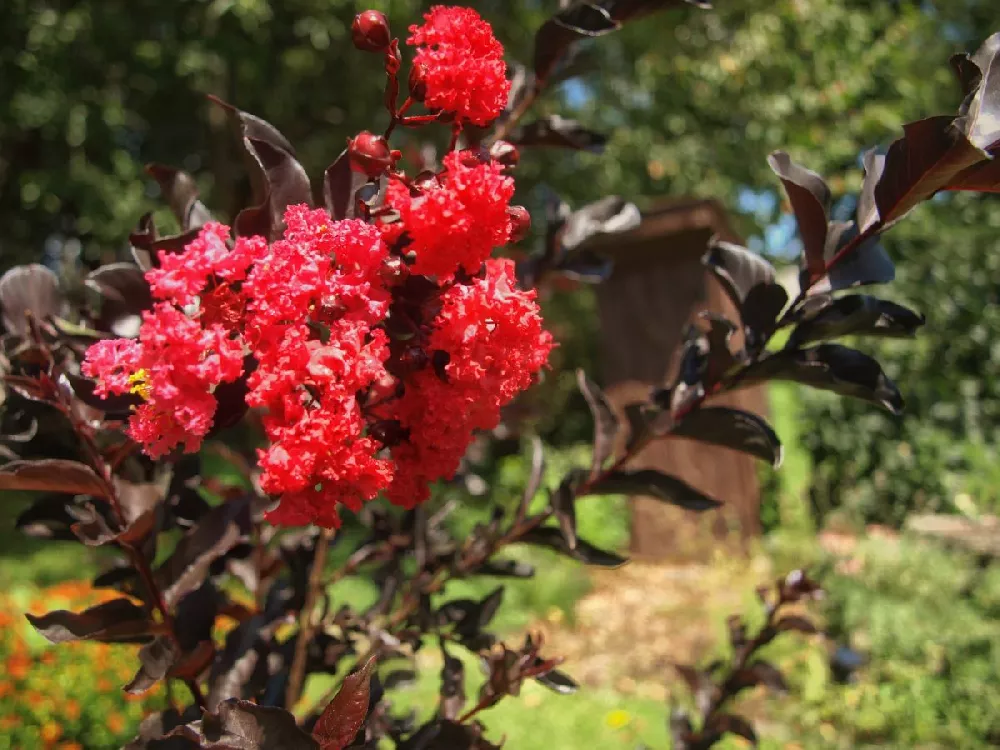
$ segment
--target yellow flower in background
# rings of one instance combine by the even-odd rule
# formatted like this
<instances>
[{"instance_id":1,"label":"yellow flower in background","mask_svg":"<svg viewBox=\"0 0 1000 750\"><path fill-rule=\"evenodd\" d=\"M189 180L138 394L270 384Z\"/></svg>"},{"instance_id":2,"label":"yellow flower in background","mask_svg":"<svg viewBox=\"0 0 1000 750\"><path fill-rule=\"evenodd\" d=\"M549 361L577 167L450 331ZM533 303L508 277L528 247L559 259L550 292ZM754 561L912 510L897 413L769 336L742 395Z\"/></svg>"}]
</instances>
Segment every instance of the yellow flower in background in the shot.
<instances>
[{"instance_id":1,"label":"yellow flower in background","mask_svg":"<svg viewBox=\"0 0 1000 750\"><path fill-rule=\"evenodd\" d=\"M631 721L631 715L626 711L622 709L617 709L608 713L605 718L605 723L611 728L616 730L626 727Z\"/></svg>"}]
</instances>

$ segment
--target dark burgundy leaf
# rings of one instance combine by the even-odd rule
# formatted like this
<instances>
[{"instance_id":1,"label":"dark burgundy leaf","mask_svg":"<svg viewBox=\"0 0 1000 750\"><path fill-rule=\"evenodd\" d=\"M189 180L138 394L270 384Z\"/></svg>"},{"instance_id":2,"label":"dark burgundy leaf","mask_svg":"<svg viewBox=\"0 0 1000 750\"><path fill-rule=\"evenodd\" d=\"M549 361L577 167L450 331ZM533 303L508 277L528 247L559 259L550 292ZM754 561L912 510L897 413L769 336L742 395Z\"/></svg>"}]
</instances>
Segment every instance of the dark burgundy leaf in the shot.
<instances>
[{"instance_id":1,"label":"dark burgundy leaf","mask_svg":"<svg viewBox=\"0 0 1000 750\"><path fill-rule=\"evenodd\" d=\"M917 205L945 187L959 173L986 158L983 147L975 145L950 116L938 116L905 124L904 136L891 144L881 165L881 170L866 172L862 195L873 195L874 211L859 219L861 232L867 232L877 227L881 230L896 222ZM964 125L975 130L977 124L969 122Z\"/></svg>"},{"instance_id":2,"label":"dark burgundy leaf","mask_svg":"<svg viewBox=\"0 0 1000 750\"><path fill-rule=\"evenodd\" d=\"M530 578L534 576L536 570L531 565L516 560L495 558L483 564L478 572L482 575L487 575L497 577Z\"/></svg>"},{"instance_id":3,"label":"dark burgundy leaf","mask_svg":"<svg viewBox=\"0 0 1000 750\"><path fill-rule=\"evenodd\" d=\"M308 175L296 158L294 150L286 138L269 123L254 115L244 112L221 100L211 97L218 104L224 107L240 126L243 146L256 173L254 177L260 204L239 212L233 224L237 235L262 235L272 240L280 238L284 228L283 218L286 207L296 204L312 204L312 194Z\"/></svg>"},{"instance_id":4,"label":"dark burgundy leaf","mask_svg":"<svg viewBox=\"0 0 1000 750\"><path fill-rule=\"evenodd\" d=\"M693 511L704 511L714 509L720 506L720 502L711 498L680 479L652 469L614 471L588 487L585 494L620 494L648 496Z\"/></svg>"},{"instance_id":5,"label":"dark burgundy leaf","mask_svg":"<svg viewBox=\"0 0 1000 750\"><path fill-rule=\"evenodd\" d=\"M132 585L137 579L137 571L132 567L123 563L119 563L94 578L93 583L94 588L107 588L119 590L125 593L131 593Z\"/></svg>"},{"instance_id":6,"label":"dark burgundy leaf","mask_svg":"<svg viewBox=\"0 0 1000 750\"><path fill-rule=\"evenodd\" d=\"M903 399L894 383L886 376L878 362L872 358L856 350L836 344L823 344L809 349L787 349L764 358L748 367L744 372L741 382L747 384L772 380L788 380L878 404L894 414L900 414L904 405Z\"/></svg>"},{"instance_id":7,"label":"dark burgundy leaf","mask_svg":"<svg viewBox=\"0 0 1000 750\"><path fill-rule=\"evenodd\" d=\"M96 383L92 380L68 372L66 375L75 396L86 405L112 415L128 415L132 409L143 402L140 396L132 394L120 395L109 395L105 397L98 396L95 392Z\"/></svg>"},{"instance_id":8,"label":"dark burgundy leaf","mask_svg":"<svg viewBox=\"0 0 1000 750\"><path fill-rule=\"evenodd\" d=\"M747 315L744 310L751 291L758 287L781 288L776 282L776 273L774 267L766 259L742 246L716 239L711 244L702 261L718 280L742 316ZM773 291L755 293L754 307L761 305L769 309L775 307L772 298L781 296L784 292L783 287L780 293ZM755 310L752 314L757 328L760 324L757 319L769 317ZM744 319L744 324L750 326L752 322Z\"/></svg>"},{"instance_id":9,"label":"dark burgundy leaf","mask_svg":"<svg viewBox=\"0 0 1000 750\"><path fill-rule=\"evenodd\" d=\"M739 670L732 675L727 682L727 688L734 693L743 689L759 685L763 685L776 692L787 692L787 683L779 670L768 662L757 661Z\"/></svg>"},{"instance_id":10,"label":"dark burgundy leaf","mask_svg":"<svg viewBox=\"0 0 1000 750\"><path fill-rule=\"evenodd\" d=\"M895 277L895 268L886 251L875 236L862 241L858 246L835 263L822 283L814 285L811 290L813 294L843 289L856 286L891 282ZM831 222L827 239L826 257L828 266L842 249L857 239L858 231L855 222Z\"/></svg>"},{"instance_id":11,"label":"dark burgundy leaf","mask_svg":"<svg viewBox=\"0 0 1000 750\"><path fill-rule=\"evenodd\" d=\"M614 268L614 261L610 258L589 250L585 249L570 254L553 270L560 276L571 281L587 284L598 284L608 280Z\"/></svg>"},{"instance_id":12,"label":"dark burgundy leaf","mask_svg":"<svg viewBox=\"0 0 1000 750\"><path fill-rule=\"evenodd\" d=\"M703 730L704 733L720 737L728 733L737 735L749 741L753 746L757 746L758 742L756 734L750 722L743 717L733 714L715 714Z\"/></svg>"},{"instance_id":13,"label":"dark burgundy leaf","mask_svg":"<svg viewBox=\"0 0 1000 750\"><path fill-rule=\"evenodd\" d=\"M90 467L78 462L60 459L42 459L27 461L12 461L4 465L0 471L0 490L37 490L75 494L85 494L107 499L108 491L104 483Z\"/></svg>"},{"instance_id":14,"label":"dark burgundy leaf","mask_svg":"<svg viewBox=\"0 0 1000 750\"><path fill-rule=\"evenodd\" d=\"M566 251L574 250L582 246L589 240L602 234L615 234L633 229L641 223L641 215L636 205L616 196L609 196L570 213L560 227L559 242Z\"/></svg>"},{"instance_id":15,"label":"dark burgundy leaf","mask_svg":"<svg viewBox=\"0 0 1000 750\"><path fill-rule=\"evenodd\" d=\"M582 369L577 371L577 380L578 386L585 399L590 410L594 421L594 433L592 459L590 474L591 479L601 471L603 465L614 449L617 436L621 426L612 406L603 391L587 377L586 373Z\"/></svg>"},{"instance_id":16,"label":"dark burgundy leaf","mask_svg":"<svg viewBox=\"0 0 1000 750\"><path fill-rule=\"evenodd\" d=\"M535 677L536 681L553 691L561 695L567 695L575 693L579 689L579 685L574 680L564 673L555 669L553 669Z\"/></svg>"},{"instance_id":17,"label":"dark burgundy leaf","mask_svg":"<svg viewBox=\"0 0 1000 750\"><path fill-rule=\"evenodd\" d=\"M0 277L0 317L6 330L24 338L29 333L25 315L30 313L37 321L46 320L59 313L63 300L59 287L58 278L54 272L39 263L12 267Z\"/></svg>"},{"instance_id":18,"label":"dark burgundy leaf","mask_svg":"<svg viewBox=\"0 0 1000 750\"><path fill-rule=\"evenodd\" d=\"M966 56L965 64L958 67L966 96L959 111L959 117L955 122L956 127L967 136L974 146L990 151L1000 145L1000 33L995 33L986 40L973 56Z\"/></svg>"},{"instance_id":19,"label":"dark burgundy leaf","mask_svg":"<svg viewBox=\"0 0 1000 750\"><path fill-rule=\"evenodd\" d=\"M575 549L577 540L576 527L576 514L575 503L576 497L573 480L568 477L563 480L555 491L550 492L550 504L556 519L570 549Z\"/></svg>"},{"instance_id":20,"label":"dark burgundy leaf","mask_svg":"<svg viewBox=\"0 0 1000 750\"><path fill-rule=\"evenodd\" d=\"M576 121L564 118L558 115L552 115L520 126L511 135L509 140L517 146L526 147L537 146L566 148L578 150L584 150L596 153L602 152L608 140L607 136L588 129Z\"/></svg>"},{"instance_id":21,"label":"dark burgundy leaf","mask_svg":"<svg viewBox=\"0 0 1000 750\"><path fill-rule=\"evenodd\" d=\"M73 540L77 539L71 528L76 519L70 513L68 509L72 502L62 494L44 496L35 501L30 507L19 515L15 523L16 528L28 536L41 539L62 540Z\"/></svg>"},{"instance_id":22,"label":"dark burgundy leaf","mask_svg":"<svg viewBox=\"0 0 1000 750\"><path fill-rule=\"evenodd\" d=\"M958 173L949 181L945 189L953 191L965 191L989 193L995 193L1000 192L1000 159L995 156L993 159L981 162Z\"/></svg>"},{"instance_id":23,"label":"dark burgundy leaf","mask_svg":"<svg viewBox=\"0 0 1000 750\"><path fill-rule=\"evenodd\" d=\"M770 463L776 467L780 466L783 450L777 435L767 422L757 415L738 409L712 406L695 409L682 419L673 429L670 434L734 449L747 453Z\"/></svg>"},{"instance_id":24,"label":"dark burgundy leaf","mask_svg":"<svg viewBox=\"0 0 1000 750\"><path fill-rule=\"evenodd\" d=\"M165 636L160 636L142 647L139 651L139 657L141 665L135 676L124 688L125 692L135 695L144 693L165 677L176 661L179 656L179 652L173 640Z\"/></svg>"},{"instance_id":25,"label":"dark burgundy leaf","mask_svg":"<svg viewBox=\"0 0 1000 750\"><path fill-rule=\"evenodd\" d=\"M544 23L537 33L535 38L534 71L538 81L545 81L571 44L580 39L602 36L620 28L622 23L659 11L680 6L685 3L699 7L709 7L709 3L704 0L601 0L585 1L579 0L570 4Z\"/></svg>"},{"instance_id":26,"label":"dark burgundy leaf","mask_svg":"<svg viewBox=\"0 0 1000 750\"><path fill-rule=\"evenodd\" d=\"M175 620L175 633L182 649L186 652L192 651L198 644L211 638L218 609L223 599L222 595L211 581L206 581L201 587L183 597L177 605Z\"/></svg>"},{"instance_id":27,"label":"dark burgundy leaf","mask_svg":"<svg viewBox=\"0 0 1000 750\"><path fill-rule=\"evenodd\" d=\"M26 618L41 635L53 643L81 640L91 640L113 643L131 643L149 641L155 634L158 626L152 621L146 611L129 600L122 598L100 604L78 613L62 610L58 610L39 616L27 614Z\"/></svg>"},{"instance_id":28,"label":"dark burgundy leaf","mask_svg":"<svg viewBox=\"0 0 1000 750\"><path fill-rule=\"evenodd\" d=\"M776 320L788 302L788 293L780 283L757 284L749 290L740 310L741 321L748 330L748 347L756 351L766 342L767 335L773 332Z\"/></svg>"},{"instance_id":29,"label":"dark burgundy leaf","mask_svg":"<svg viewBox=\"0 0 1000 750\"><path fill-rule=\"evenodd\" d=\"M168 606L176 603L185 594L197 588L203 581L213 561L225 554L248 535L250 526L250 496L242 496L214 508L205 516L180 541L172 554L154 573Z\"/></svg>"},{"instance_id":30,"label":"dark burgundy leaf","mask_svg":"<svg viewBox=\"0 0 1000 750\"><path fill-rule=\"evenodd\" d=\"M92 503L85 503L77 507L73 505L68 506L68 512L75 520L71 527L74 534L88 546L101 546L117 538L117 532L110 527L108 520L100 513L96 509Z\"/></svg>"},{"instance_id":31,"label":"dark burgundy leaf","mask_svg":"<svg viewBox=\"0 0 1000 750\"><path fill-rule=\"evenodd\" d=\"M175 728L196 720L200 717L201 713L196 706L190 706L182 713L175 708L170 708L166 710L148 715L140 722L138 736L123 748L123 750L169 750L170 745L156 742ZM177 747L188 747L183 744Z\"/></svg>"},{"instance_id":32,"label":"dark burgundy leaf","mask_svg":"<svg viewBox=\"0 0 1000 750\"><path fill-rule=\"evenodd\" d=\"M258 705L249 701L233 699L219 705L217 715L206 714L202 720L189 725L189 731L180 735L191 737L199 741L198 747L208 750L319 750L319 744L297 725L294 715L282 708Z\"/></svg>"},{"instance_id":33,"label":"dark burgundy leaf","mask_svg":"<svg viewBox=\"0 0 1000 750\"><path fill-rule=\"evenodd\" d=\"M152 294L143 272L138 266L130 263L113 263L101 267L88 274L84 281L85 285L96 292L100 298L96 323L97 328L102 331L109 331L120 337L134 338L138 335L142 312L152 307Z\"/></svg>"},{"instance_id":34,"label":"dark burgundy leaf","mask_svg":"<svg viewBox=\"0 0 1000 750\"><path fill-rule=\"evenodd\" d=\"M316 723L312 734L322 750L342 750L352 742L364 723L369 708L370 680L377 660L373 656L357 671L347 676L338 692L326 707Z\"/></svg>"},{"instance_id":35,"label":"dark burgundy leaf","mask_svg":"<svg viewBox=\"0 0 1000 750\"><path fill-rule=\"evenodd\" d=\"M325 170L323 191L325 207L334 220L353 218L355 201L354 197L357 192L367 181L365 176L351 168L348 152L346 148L331 165Z\"/></svg>"},{"instance_id":36,"label":"dark burgundy leaf","mask_svg":"<svg viewBox=\"0 0 1000 750\"><path fill-rule=\"evenodd\" d=\"M603 567L615 568L625 564L629 560L612 552L601 549L578 537L576 549L570 549L567 544L565 538L559 529L551 527L536 527L520 537L518 541L555 550L587 564Z\"/></svg>"},{"instance_id":37,"label":"dark burgundy leaf","mask_svg":"<svg viewBox=\"0 0 1000 750\"><path fill-rule=\"evenodd\" d=\"M262 615L256 615L244 621L227 635L224 649L218 657L209 677L210 689L207 701L209 708L217 706L224 701L246 695L252 695L263 686L268 676L266 663L270 648L269 641L273 625L268 623Z\"/></svg>"},{"instance_id":38,"label":"dark burgundy leaf","mask_svg":"<svg viewBox=\"0 0 1000 750\"><path fill-rule=\"evenodd\" d=\"M775 150L768 158L769 166L781 180L795 216L804 248L805 266L813 278L821 278L825 271L824 252L831 199L830 190L820 175L793 162L787 153Z\"/></svg>"},{"instance_id":39,"label":"dark burgundy leaf","mask_svg":"<svg viewBox=\"0 0 1000 750\"><path fill-rule=\"evenodd\" d=\"M851 335L862 335L888 337L909 337L926 322L923 316L907 308L892 302L865 295L849 295L832 300L826 305L804 317L791 334L787 346L800 347L806 343Z\"/></svg>"},{"instance_id":40,"label":"dark burgundy leaf","mask_svg":"<svg viewBox=\"0 0 1000 750\"><path fill-rule=\"evenodd\" d=\"M779 632L798 632L808 634L813 634L819 632L814 623L802 616L796 615L786 615L776 622L774 628Z\"/></svg>"},{"instance_id":41,"label":"dark burgundy leaf","mask_svg":"<svg viewBox=\"0 0 1000 750\"><path fill-rule=\"evenodd\" d=\"M530 504L536 495L543 481L545 468L544 447L541 440L536 436L531 436L532 452L531 467L528 479L524 489L517 513L518 519L523 519L529 510Z\"/></svg>"},{"instance_id":42,"label":"dark burgundy leaf","mask_svg":"<svg viewBox=\"0 0 1000 750\"><path fill-rule=\"evenodd\" d=\"M201 227L212 219L210 212L198 198L199 192L194 178L187 173L168 166L153 163L146 166L146 170L157 182L164 197L184 232Z\"/></svg>"},{"instance_id":43,"label":"dark burgundy leaf","mask_svg":"<svg viewBox=\"0 0 1000 750\"><path fill-rule=\"evenodd\" d=\"M464 666L460 659L452 656L442 648L444 657L444 663L442 667L439 710L439 717L448 720L454 720L458 718L466 701L464 681Z\"/></svg>"}]
</instances>

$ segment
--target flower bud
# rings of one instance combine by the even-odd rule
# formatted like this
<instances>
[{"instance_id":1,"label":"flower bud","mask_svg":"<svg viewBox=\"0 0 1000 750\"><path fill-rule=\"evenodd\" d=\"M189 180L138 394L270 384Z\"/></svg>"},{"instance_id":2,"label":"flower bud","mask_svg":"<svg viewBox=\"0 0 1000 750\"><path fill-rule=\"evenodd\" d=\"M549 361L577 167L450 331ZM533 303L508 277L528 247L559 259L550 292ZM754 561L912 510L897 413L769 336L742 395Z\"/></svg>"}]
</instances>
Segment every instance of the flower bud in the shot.
<instances>
[{"instance_id":1,"label":"flower bud","mask_svg":"<svg viewBox=\"0 0 1000 750\"><path fill-rule=\"evenodd\" d=\"M518 242L526 237L530 231L531 223L531 219L530 214L524 206L515 205L508 208L508 216L510 217L512 226L510 242Z\"/></svg>"},{"instance_id":2,"label":"flower bud","mask_svg":"<svg viewBox=\"0 0 1000 750\"><path fill-rule=\"evenodd\" d=\"M364 131L348 142L348 152L351 168L355 171L365 175L370 179L376 179L394 165L393 153L384 137L375 135L368 131Z\"/></svg>"},{"instance_id":3,"label":"flower bud","mask_svg":"<svg viewBox=\"0 0 1000 750\"><path fill-rule=\"evenodd\" d=\"M426 95L426 75L427 71L425 63L419 62L414 62L410 70L408 78L409 93L413 100L419 102L423 102Z\"/></svg>"},{"instance_id":4,"label":"flower bud","mask_svg":"<svg viewBox=\"0 0 1000 750\"><path fill-rule=\"evenodd\" d=\"M384 14L375 10L367 10L358 14L355 18L352 25L352 40L356 48L362 51L382 53L390 46L391 37L389 25Z\"/></svg>"},{"instance_id":5,"label":"flower bud","mask_svg":"<svg viewBox=\"0 0 1000 750\"><path fill-rule=\"evenodd\" d=\"M490 147L490 156L502 166L513 169L519 162L519 151L515 145L505 140L498 140Z\"/></svg>"}]
</instances>

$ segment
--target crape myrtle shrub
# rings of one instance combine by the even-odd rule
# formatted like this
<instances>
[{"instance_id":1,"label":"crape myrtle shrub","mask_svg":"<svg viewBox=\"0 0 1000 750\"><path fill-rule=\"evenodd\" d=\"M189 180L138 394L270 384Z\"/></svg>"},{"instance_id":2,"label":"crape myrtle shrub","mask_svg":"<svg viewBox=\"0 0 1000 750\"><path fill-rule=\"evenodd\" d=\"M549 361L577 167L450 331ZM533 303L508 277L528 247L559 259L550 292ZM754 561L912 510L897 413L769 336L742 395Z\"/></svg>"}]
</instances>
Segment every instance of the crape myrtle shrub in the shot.
<instances>
[{"instance_id":1,"label":"crape myrtle shrub","mask_svg":"<svg viewBox=\"0 0 1000 750\"><path fill-rule=\"evenodd\" d=\"M17 523L28 534L116 549L120 559L94 581L114 596L88 609L28 616L31 626L52 642L138 643L136 670L124 689L138 695L165 681L186 684L188 697L145 719L131 748L346 748L390 743L402 748L496 747L476 717L533 678L561 693L577 687L536 636L505 645L488 628L504 597L502 584L481 600L448 598L447 583L467 577L530 577L534 572L506 549L516 543L548 547L589 565L618 567L626 560L577 536L575 507L582 498L639 492L699 513L719 504L674 476L629 468L630 458L653 440L684 438L741 450L776 465L783 449L772 429L756 415L710 404L716 394L774 379L791 380L901 412L903 397L873 357L829 340L848 335L910 336L924 322L920 314L853 289L891 281L895 272L879 236L918 204L942 190L994 191L1000 177L993 154L1000 146L1000 36L953 62L966 97L958 114L913 122L885 154L869 153L855 220L830 220L830 192L822 178L777 151L769 158L796 215L804 248L800 292L790 300L767 261L737 245L713 241L704 259L740 311L739 322L709 314L688 331L677 375L619 418L600 389L581 371L577 380L595 423L591 465L572 469L553 487L542 487L545 448L535 439L531 475L518 508L497 511L462 539L448 533L445 508L428 505L431 483L456 476L474 434L497 427L502 410L541 375L555 342L542 324L534 289L564 275L598 280L608 265L587 248L589 237L634 226L637 210L614 196L575 211L555 200L547 213L543 246L517 264L492 254L524 237L531 217L512 201L520 152L535 147L590 148L601 139L560 118L527 119L536 96L570 60L575 41L611 32L674 2L607 0L569 4L538 30L532 69L507 63L489 25L469 9L437 6L410 28L402 49L414 48L408 67L383 15L367 10L354 20L353 44L383 61L388 124L382 135L360 132L330 166L315 190L287 140L265 121L216 99L235 124L259 190L228 228L215 221L185 173L158 164L149 167L181 223L181 235L161 236L147 215L130 238L134 261L97 268L78 288L62 288L44 266L15 267L0 280L4 335L4 454L0 489L42 493ZM784 631L813 632L812 623L787 608L819 593L816 583L797 570L759 592L765 616L759 629L732 618L730 660L677 670L692 690L692 706L670 715L675 748L708 748L729 732L756 741L753 726L729 708L749 686L784 687L783 677L758 652ZM388 695L407 670L380 667L411 659L420 647L441 650L440 704L432 716L398 716ZM391 137L402 128L445 128L451 141L440 163L405 164ZM329 598L329 583L358 575L376 583L380 597L363 612ZM336 690L296 716L306 676L317 673L344 675ZM234 482L199 475L199 450L222 452L244 475ZM460 649L478 655L487 677L477 696L467 697ZM359 541L334 534L346 509L367 532ZM258 447L228 441L225 430L241 423L258 433ZM333 571L325 563L332 542L353 545ZM217 617L239 622L220 642L212 637ZM784 347L768 347L778 331L789 331Z\"/></svg>"}]
</instances>

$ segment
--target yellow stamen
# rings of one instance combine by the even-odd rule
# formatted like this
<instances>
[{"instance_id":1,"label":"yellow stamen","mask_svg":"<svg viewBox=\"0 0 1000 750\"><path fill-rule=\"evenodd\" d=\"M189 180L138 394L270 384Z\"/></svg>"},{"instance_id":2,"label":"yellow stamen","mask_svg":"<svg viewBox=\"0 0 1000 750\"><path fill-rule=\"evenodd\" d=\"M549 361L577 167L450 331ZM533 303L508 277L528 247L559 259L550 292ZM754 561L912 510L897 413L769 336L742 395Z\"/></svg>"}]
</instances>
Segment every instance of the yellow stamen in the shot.
<instances>
[{"instance_id":1,"label":"yellow stamen","mask_svg":"<svg viewBox=\"0 0 1000 750\"><path fill-rule=\"evenodd\" d=\"M148 374L145 369L140 369L127 379L132 386L130 389L130 393L138 395L145 400L148 400L150 393L150 386L146 381Z\"/></svg>"}]
</instances>

